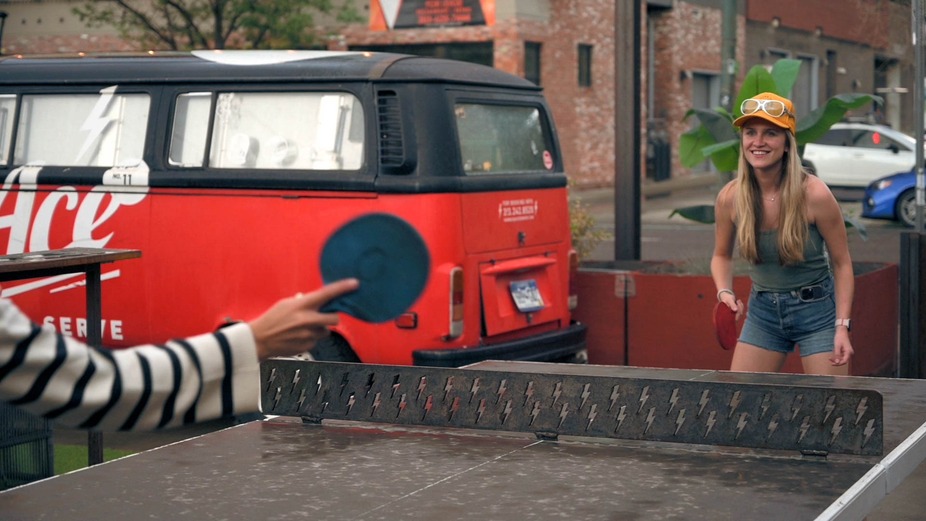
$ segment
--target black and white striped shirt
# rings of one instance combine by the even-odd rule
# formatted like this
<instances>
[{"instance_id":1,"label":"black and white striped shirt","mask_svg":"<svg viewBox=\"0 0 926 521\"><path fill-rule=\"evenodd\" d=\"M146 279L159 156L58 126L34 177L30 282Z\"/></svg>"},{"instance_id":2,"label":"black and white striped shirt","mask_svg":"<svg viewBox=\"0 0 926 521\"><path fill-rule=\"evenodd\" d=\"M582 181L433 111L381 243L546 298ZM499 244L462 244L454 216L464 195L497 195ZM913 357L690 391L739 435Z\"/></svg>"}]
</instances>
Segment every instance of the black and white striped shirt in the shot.
<instances>
[{"instance_id":1,"label":"black and white striped shirt","mask_svg":"<svg viewBox=\"0 0 926 521\"><path fill-rule=\"evenodd\" d=\"M147 345L117 350L97 349L56 332L50 327L36 325L9 300L0 298L0 400L68 426L104 430L144 430L170 427L259 411L259 366L253 334L246 323L235 324L217 332L169 342L163 345Z\"/></svg>"}]
</instances>

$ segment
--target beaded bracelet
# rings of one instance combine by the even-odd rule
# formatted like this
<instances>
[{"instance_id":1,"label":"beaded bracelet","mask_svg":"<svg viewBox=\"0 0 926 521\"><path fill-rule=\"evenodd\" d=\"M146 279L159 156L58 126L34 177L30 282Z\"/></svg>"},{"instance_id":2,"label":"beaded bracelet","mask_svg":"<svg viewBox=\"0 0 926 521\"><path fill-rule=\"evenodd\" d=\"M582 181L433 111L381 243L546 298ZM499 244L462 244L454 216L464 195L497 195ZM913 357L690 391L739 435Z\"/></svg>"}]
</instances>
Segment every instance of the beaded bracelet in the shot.
<instances>
[{"instance_id":1,"label":"beaded bracelet","mask_svg":"<svg viewBox=\"0 0 926 521\"><path fill-rule=\"evenodd\" d=\"M723 293L728 293L736 299L735 294L731 289L723 288L725 289L720 289L717 294L717 299L718 301L722 301L721 297Z\"/></svg>"}]
</instances>

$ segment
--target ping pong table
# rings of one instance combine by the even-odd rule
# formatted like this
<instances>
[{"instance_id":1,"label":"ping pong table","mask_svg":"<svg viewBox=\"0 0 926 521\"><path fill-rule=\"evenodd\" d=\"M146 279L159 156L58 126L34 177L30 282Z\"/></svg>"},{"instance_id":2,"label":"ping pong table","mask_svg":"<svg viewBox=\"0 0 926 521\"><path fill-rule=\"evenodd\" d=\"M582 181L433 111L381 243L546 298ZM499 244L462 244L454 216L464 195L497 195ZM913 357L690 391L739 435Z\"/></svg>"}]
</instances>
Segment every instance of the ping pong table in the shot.
<instances>
[{"instance_id":1,"label":"ping pong table","mask_svg":"<svg viewBox=\"0 0 926 521\"><path fill-rule=\"evenodd\" d=\"M742 373L520 362L485 362L461 369L328 363L278 359L262 363L262 405L266 418L0 493L0 510L4 519L150 518L155 519L440 519L445 520L540 519L861 519L926 458L926 382L917 380Z\"/></svg>"}]
</instances>

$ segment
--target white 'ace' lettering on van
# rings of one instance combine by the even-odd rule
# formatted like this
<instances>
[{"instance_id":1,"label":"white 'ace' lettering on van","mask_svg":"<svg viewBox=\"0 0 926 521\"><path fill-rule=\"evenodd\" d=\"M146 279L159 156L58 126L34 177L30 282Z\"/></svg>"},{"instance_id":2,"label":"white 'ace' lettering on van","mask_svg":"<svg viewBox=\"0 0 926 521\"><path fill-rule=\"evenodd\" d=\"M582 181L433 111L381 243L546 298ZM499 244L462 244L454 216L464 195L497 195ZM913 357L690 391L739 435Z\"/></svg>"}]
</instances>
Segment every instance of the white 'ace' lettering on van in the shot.
<instances>
[{"instance_id":1,"label":"white 'ace' lettering on van","mask_svg":"<svg viewBox=\"0 0 926 521\"><path fill-rule=\"evenodd\" d=\"M111 241L113 233L100 238L94 238L94 231L114 216L121 206L137 205L147 197L147 188L140 188L130 191L113 192L110 187L96 186L81 199L81 195L72 186L62 186L45 196L35 211L35 219L32 218L37 192L29 190L9 191L18 179L21 186L34 183L40 167L26 166L11 171L5 179L0 197L0 209L8 196L16 197L13 213L0 214L0 229L9 228L9 240L5 248L5 254L23 253L27 251L41 251L50 249L50 232L54 220L64 212L75 212L71 241L65 247L86 247L103 248Z\"/></svg>"}]
</instances>

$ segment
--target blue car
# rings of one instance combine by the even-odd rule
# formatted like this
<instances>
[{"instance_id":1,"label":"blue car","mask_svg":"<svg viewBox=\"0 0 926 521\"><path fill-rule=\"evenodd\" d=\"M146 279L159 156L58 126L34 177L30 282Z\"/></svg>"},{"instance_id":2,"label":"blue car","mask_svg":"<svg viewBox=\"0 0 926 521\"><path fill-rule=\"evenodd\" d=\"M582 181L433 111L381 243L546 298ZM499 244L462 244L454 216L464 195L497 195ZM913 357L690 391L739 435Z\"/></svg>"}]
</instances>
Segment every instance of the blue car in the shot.
<instances>
[{"instance_id":1,"label":"blue car","mask_svg":"<svg viewBox=\"0 0 926 521\"><path fill-rule=\"evenodd\" d=\"M868 218L897 220L906 226L911 227L915 226L916 212L915 189L915 171L911 171L898 173L875 180L866 188L862 206L862 217Z\"/></svg>"}]
</instances>

